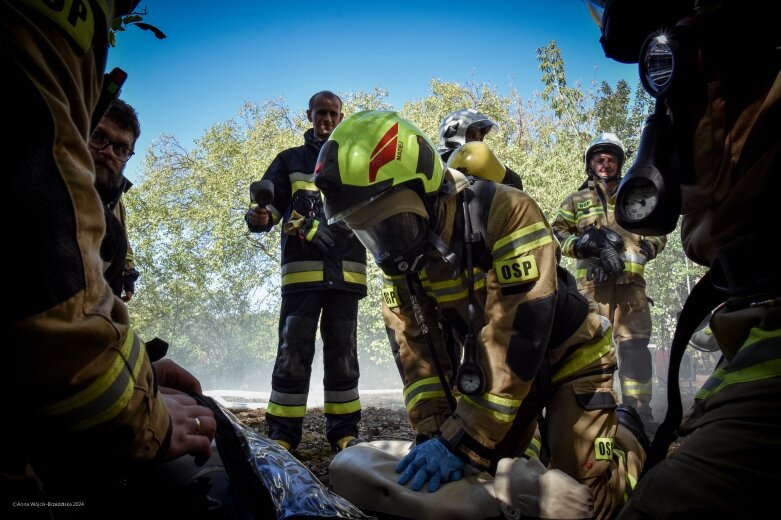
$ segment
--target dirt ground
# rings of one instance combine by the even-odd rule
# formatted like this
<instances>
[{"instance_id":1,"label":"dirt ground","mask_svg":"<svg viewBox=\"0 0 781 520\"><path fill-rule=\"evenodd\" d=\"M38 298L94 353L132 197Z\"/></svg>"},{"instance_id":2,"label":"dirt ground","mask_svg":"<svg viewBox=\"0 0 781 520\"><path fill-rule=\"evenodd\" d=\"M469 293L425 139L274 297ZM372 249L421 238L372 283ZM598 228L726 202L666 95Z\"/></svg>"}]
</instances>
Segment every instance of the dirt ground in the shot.
<instances>
[{"instance_id":1,"label":"dirt ground","mask_svg":"<svg viewBox=\"0 0 781 520\"><path fill-rule=\"evenodd\" d=\"M325 419L321 408L309 408L304 419L302 443L291 453L307 467L318 479L327 484L328 469L334 455L325 436ZM359 424L359 432L361 437L369 441L380 439L397 439L412 440L414 435L407 419L405 408L397 406L380 407L365 403L362 409L362 418ZM266 435L268 431L265 421L265 409L233 412L243 423ZM367 400L362 397L362 402Z\"/></svg>"},{"instance_id":2,"label":"dirt ground","mask_svg":"<svg viewBox=\"0 0 781 520\"><path fill-rule=\"evenodd\" d=\"M359 435L369 441L380 439L397 439L412 440L414 435L407 418L400 391L391 393L361 394L362 410L362 419L359 425ZM308 408L304 421L302 443L291 453L322 481L327 484L328 469L334 455L325 436L325 420L322 408ZM268 431L265 421L265 409L233 411L243 423L266 435ZM665 383L655 379L652 404L657 422L663 421L667 405L666 398ZM681 383L681 394L684 412L688 410L693 401L694 394L707 377L703 375L695 381ZM615 390L620 394L620 386L616 384Z\"/></svg>"}]
</instances>

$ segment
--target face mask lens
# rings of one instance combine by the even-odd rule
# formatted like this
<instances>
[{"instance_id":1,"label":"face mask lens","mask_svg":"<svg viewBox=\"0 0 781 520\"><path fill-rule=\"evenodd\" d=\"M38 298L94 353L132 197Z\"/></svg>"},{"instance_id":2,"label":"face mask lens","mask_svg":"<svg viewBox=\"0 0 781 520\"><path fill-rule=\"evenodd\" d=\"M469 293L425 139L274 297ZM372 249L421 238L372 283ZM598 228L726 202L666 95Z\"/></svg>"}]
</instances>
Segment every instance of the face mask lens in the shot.
<instances>
[{"instance_id":1,"label":"face mask lens","mask_svg":"<svg viewBox=\"0 0 781 520\"><path fill-rule=\"evenodd\" d=\"M643 70L641 70L641 78L646 89L653 97L661 97L668 89L672 80L675 62L674 52L665 35L658 35L651 38L645 47L640 63Z\"/></svg>"},{"instance_id":2,"label":"face mask lens","mask_svg":"<svg viewBox=\"0 0 781 520\"><path fill-rule=\"evenodd\" d=\"M418 265L425 246L427 234L427 221L423 218L416 214L404 212L392 216L367 229L354 229L354 233L373 256L378 266L388 275L402 274L414 268L419 269L423 265Z\"/></svg>"}]
</instances>

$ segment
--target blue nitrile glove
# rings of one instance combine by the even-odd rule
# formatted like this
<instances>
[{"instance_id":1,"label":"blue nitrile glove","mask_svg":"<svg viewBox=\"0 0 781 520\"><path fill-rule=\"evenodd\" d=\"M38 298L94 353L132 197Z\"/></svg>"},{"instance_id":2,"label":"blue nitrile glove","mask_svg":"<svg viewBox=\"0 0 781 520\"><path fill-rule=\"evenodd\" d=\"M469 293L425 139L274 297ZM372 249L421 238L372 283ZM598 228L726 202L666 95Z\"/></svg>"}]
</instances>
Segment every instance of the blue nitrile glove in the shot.
<instances>
[{"instance_id":1,"label":"blue nitrile glove","mask_svg":"<svg viewBox=\"0 0 781 520\"><path fill-rule=\"evenodd\" d=\"M413 477L411 487L412 491L419 491L428 479L428 492L436 492L442 483L461 480L465 464L459 456L450 451L443 442L436 438L418 445L400 461L396 468L396 473L402 473L398 481L399 484L404 485Z\"/></svg>"}]
</instances>

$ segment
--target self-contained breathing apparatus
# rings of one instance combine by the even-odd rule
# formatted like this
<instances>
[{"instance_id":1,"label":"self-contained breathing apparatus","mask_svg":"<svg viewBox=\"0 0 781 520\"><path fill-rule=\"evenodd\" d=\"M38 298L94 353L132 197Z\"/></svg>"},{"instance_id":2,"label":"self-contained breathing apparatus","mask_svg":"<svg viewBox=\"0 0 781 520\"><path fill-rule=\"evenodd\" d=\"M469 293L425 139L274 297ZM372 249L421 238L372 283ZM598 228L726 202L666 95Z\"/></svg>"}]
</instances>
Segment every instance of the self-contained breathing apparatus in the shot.
<instances>
[{"instance_id":1,"label":"self-contained breathing apparatus","mask_svg":"<svg viewBox=\"0 0 781 520\"><path fill-rule=\"evenodd\" d=\"M476 309L473 246L483 241L483 235L480 231L473 232L470 210L470 202L474 197L471 187L476 180L469 178L470 185L463 190L459 196L459 202L462 208L464 220L463 247L463 258L446 246L440 238L431 232L432 243L448 264L453 267L453 277L462 270L466 273L468 298L467 309L467 330L464 340L463 359L459 365L455 377L456 386L462 395L478 395L486 389L486 375L478 361L477 344L475 331ZM418 270L405 273L405 279L416 321L423 334L432 358L451 410L455 412L456 402L436 352L430 330L426 322L418 301L418 295L422 289L422 284L417 274L422 266L421 264ZM459 238L456 243L462 243Z\"/></svg>"}]
</instances>

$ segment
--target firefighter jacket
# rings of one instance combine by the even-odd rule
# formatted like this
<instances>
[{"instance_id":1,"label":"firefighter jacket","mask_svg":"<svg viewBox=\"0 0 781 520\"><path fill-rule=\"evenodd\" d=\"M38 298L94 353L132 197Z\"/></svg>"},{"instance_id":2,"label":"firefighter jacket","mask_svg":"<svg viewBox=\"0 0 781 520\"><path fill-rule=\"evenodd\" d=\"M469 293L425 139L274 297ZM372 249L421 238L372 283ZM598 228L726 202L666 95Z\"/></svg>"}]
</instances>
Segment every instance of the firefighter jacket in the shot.
<instances>
[{"instance_id":1,"label":"firefighter jacket","mask_svg":"<svg viewBox=\"0 0 781 520\"><path fill-rule=\"evenodd\" d=\"M624 272L610 277L605 283L638 283L645 286L644 271L646 263L656 257L665 247L667 240L666 236L643 236L632 233L624 229L616 222L614 209L615 207L616 193L608 194L603 185L590 179L587 187L568 196L561 204L557 215L552 225L556 237L559 241L564 255L575 258L574 246L580 236L591 227L611 229L620 235L624 243L624 248L619 253L625 264ZM577 259L575 276L581 286L595 283L586 279L587 259Z\"/></svg>"},{"instance_id":2,"label":"firefighter jacket","mask_svg":"<svg viewBox=\"0 0 781 520\"><path fill-rule=\"evenodd\" d=\"M249 227L252 232L267 231L275 224L289 222L294 211L301 216L315 220L318 231L323 228L332 234L334 245L324 252L308 239L312 236L302 237L296 234L287 234L281 225L281 250L282 295L317 289L338 289L366 295L366 250L353 233L342 223L327 225L320 192L314 183L315 167L322 142L315 140L313 128L304 133L305 144L285 150L278 154L261 179L271 181L274 185L274 203L267 208L271 214L269 225L265 228Z\"/></svg>"},{"instance_id":3,"label":"firefighter jacket","mask_svg":"<svg viewBox=\"0 0 781 520\"><path fill-rule=\"evenodd\" d=\"M465 259L463 197L474 197L469 204L472 230L483 238L473 246L475 301L475 330L478 362L486 372L486 386L481 394L460 396L455 412L451 414L421 326L417 323L404 277L386 277L383 292L383 314L396 359L404 380L404 397L411 423L418 433L436 435L477 468L486 468L492 459L493 451L509 430L523 401L533 389L567 380L586 371L599 372L608 357L613 370L615 361L607 321L589 311L587 301L580 294L571 275L558 265L559 246L548 223L536 202L523 191L479 179L466 191L464 176L455 170L447 169L445 188L457 186L460 191L437 204L431 225L434 231L460 259ZM420 309L447 377L451 378L449 357L445 354L444 330L451 332L456 341L463 345L468 328L468 290L467 271L462 260L456 266L439 257L427 262L420 276L423 294L418 294Z\"/></svg>"},{"instance_id":4,"label":"firefighter jacket","mask_svg":"<svg viewBox=\"0 0 781 520\"><path fill-rule=\"evenodd\" d=\"M0 1L0 63L8 95L4 99L2 151L7 160L6 175L14 222L8 234L16 252L7 258L12 276L9 286L8 343L4 349L7 374L2 383L4 395L12 396L7 414L15 419L5 426L0 436L4 452L0 474L15 475L29 462L34 469L63 467L63 459L76 458L86 468L97 462L114 469L132 462L149 461L165 453L171 421L143 343L130 327L126 306L113 295L103 276L103 265L99 251L105 228L104 208L94 187L93 164L87 142L92 114L100 95L108 43L108 26L116 14L116 2L80 2L78 15L70 16L60 3ZM54 434L65 449L45 449Z\"/></svg>"}]
</instances>

